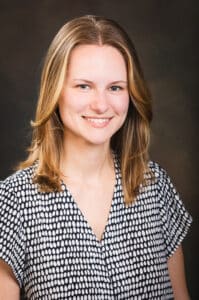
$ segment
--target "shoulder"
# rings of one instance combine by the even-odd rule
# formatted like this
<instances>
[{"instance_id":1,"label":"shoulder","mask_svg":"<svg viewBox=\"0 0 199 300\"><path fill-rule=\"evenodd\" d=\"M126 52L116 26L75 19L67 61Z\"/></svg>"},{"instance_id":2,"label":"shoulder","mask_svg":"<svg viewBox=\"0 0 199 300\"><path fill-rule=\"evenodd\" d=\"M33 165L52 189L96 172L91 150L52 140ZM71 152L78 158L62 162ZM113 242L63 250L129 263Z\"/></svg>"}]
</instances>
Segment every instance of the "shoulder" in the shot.
<instances>
[{"instance_id":1,"label":"shoulder","mask_svg":"<svg viewBox=\"0 0 199 300\"><path fill-rule=\"evenodd\" d=\"M159 178L159 179L163 177L167 177L168 176L166 170L158 163L154 161L150 160L148 163L148 166L151 172L154 174L155 178Z\"/></svg>"},{"instance_id":2,"label":"shoulder","mask_svg":"<svg viewBox=\"0 0 199 300\"><path fill-rule=\"evenodd\" d=\"M152 161L149 161L148 165L153 177L152 176L151 184L154 186L157 193L158 200L159 204L162 204L163 206L167 205L171 206L175 201L176 205L182 205L182 203L181 198L173 182L165 169L156 162Z\"/></svg>"},{"instance_id":3,"label":"shoulder","mask_svg":"<svg viewBox=\"0 0 199 300\"><path fill-rule=\"evenodd\" d=\"M173 255L174 252L180 244L184 238L187 233L190 226L192 222L192 218L186 209L181 197L165 169L161 167L158 163L151 161L149 163L149 168L155 176L154 184L157 190L157 202L159 209L159 214L161 222L162 230L166 247L165 247L167 258Z\"/></svg>"},{"instance_id":4,"label":"shoulder","mask_svg":"<svg viewBox=\"0 0 199 300\"><path fill-rule=\"evenodd\" d=\"M151 172L153 178L155 183L160 187L164 185L169 185L173 186L171 179L166 170L158 163L150 160L148 163L149 172Z\"/></svg>"},{"instance_id":5,"label":"shoulder","mask_svg":"<svg viewBox=\"0 0 199 300\"><path fill-rule=\"evenodd\" d=\"M0 196L6 195L10 194L9 195L21 196L20 195L22 191L23 193L27 190L29 190L33 188L36 188L36 186L33 182L34 173L35 169L35 165L33 165L25 169L17 171L2 181L0 181Z\"/></svg>"},{"instance_id":6,"label":"shoulder","mask_svg":"<svg viewBox=\"0 0 199 300\"><path fill-rule=\"evenodd\" d=\"M0 258L6 262L12 269L15 276L20 286L22 285L24 268L25 265L27 234L26 230L34 217L32 213L31 202L32 196L30 196L32 192L34 185L32 180L34 172L34 166L15 172L4 180L0 182L0 246Z\"/></svg>"},{"instance_id":7,"label":"shoulder","mask_svg":"<svg viewBox=\"0 0 199 300\"><path fill-rule=\"evenodd\" d=\"M161 201L165 200L171 197L179 197L177 190L171 178L168 174L166 170L158 163L150 160L148 163L148 170L145 175L145 179L147 180L147 187L152 190L156 191L158 198Z\"/></svg>"}]
</instances>

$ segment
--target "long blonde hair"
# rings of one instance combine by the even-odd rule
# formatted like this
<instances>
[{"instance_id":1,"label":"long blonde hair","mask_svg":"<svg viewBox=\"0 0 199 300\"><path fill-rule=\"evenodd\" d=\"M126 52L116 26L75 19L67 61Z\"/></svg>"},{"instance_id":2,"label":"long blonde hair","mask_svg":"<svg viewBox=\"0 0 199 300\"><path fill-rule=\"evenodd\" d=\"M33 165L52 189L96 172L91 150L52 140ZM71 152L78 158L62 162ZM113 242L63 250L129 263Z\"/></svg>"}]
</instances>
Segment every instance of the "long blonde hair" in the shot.
<instances>
[{"instance_id":1,"label":"long blonde hair","mask_svg":"<svg viewBox=\"0 0 199 300\"><path fill-rule=\"evenodd\" d=\"M39 184L40 189L45 192L60 190L61 186L59 164L63 138L63 129L58 112L58 101L63 85L70 57L71 52L76 46L84 44L109 45L118 49L123 56L126 63L128 78L128 86L130 99L130 103L127 117L123 125L117 133L111 138L111 147L118 155L120 162L125 203L128 204L132 203L139 191L140 184L144 184L144 175L147 170L150 122L152 118L151 97L145 81L134 45L124 30L115 21L101 17L88 15L71 20L62 27L53 40L48 50L44 63L41 79L40 91L38 101L35 120L32 122L33 132L32 141L27 159L19 165L19 169L31 166L35 161L39 161L37 167L35 174L34 181Z\"/></svg>"}]
</instances>

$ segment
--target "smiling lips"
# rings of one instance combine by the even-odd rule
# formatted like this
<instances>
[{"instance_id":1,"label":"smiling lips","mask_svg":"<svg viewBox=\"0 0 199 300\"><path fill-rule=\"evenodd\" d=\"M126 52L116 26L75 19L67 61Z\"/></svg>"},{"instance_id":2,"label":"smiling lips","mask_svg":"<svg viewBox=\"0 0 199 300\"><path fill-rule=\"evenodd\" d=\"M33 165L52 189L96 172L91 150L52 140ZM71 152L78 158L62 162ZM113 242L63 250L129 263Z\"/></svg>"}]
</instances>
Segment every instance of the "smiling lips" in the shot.
<instances>
[{"instance_id":1,"label":"smiling lips","mask_svg":"<svg viewBox=\"0 0 199 300\"><path fill-rule=\"evenodd\" d=\"M113 117L102 118L88 117L84 116L83 118L93 127L98 128L103 128L107 126L110 122L110 121L112 118Z\"/></svg>"}]
</instances>

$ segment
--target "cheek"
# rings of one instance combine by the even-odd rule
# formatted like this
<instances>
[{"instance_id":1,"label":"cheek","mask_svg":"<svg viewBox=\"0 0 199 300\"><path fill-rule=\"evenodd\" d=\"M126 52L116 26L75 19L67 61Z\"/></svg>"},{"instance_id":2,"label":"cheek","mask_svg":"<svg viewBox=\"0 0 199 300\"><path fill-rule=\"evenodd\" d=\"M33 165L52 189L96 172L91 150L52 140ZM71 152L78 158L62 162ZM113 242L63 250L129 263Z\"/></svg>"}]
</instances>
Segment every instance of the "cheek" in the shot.
<instances>
[{"instance_id":1,"label":"cheek","mask_svg":"<svg viewBox=\"0 0 199 300\"><path fill-rule=\"evenodd\" d=\"M124 97L120 99L117 99L119 100L114 102L114 106L115 112L117 112L119 114L126 114L128 110L129 104L129 97Z\"/></svg>"},{"instance_id":2,"label":"cheek","mask_svg":"<svg viewBox=\"0 0 199 300\"><path fill-rule=\"evenodd\" d=\"M61 115L65 115L69 113L81 113L81 112L85 106L84 103L81 98L77 97L76 97L73 95L68 95L64 94L66 95L62 96L59 102L58 107L59 105L59 110Z\"/></svg>"}]
</instances>

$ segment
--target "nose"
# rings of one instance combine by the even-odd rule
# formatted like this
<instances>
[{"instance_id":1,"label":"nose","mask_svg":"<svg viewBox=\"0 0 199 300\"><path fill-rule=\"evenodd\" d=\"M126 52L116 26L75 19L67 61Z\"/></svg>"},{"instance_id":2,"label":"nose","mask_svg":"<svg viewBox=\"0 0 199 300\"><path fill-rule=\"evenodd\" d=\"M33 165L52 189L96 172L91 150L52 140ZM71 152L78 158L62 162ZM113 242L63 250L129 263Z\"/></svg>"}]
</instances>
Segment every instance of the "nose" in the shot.
<instances>
[{"instance_id":1,"label":"nose","mask_svg":"<svg viewBox=\"0 0 199 300\"><path fill-rule=\"evenodd\" d=\"M94 93L96 94L94 94L92 99L90 103L90 109L99 114L101 114L105 113L108 109L108 101L107 97L104 92L100 91L96 92Z\"/></svg>"}]
</instances>

